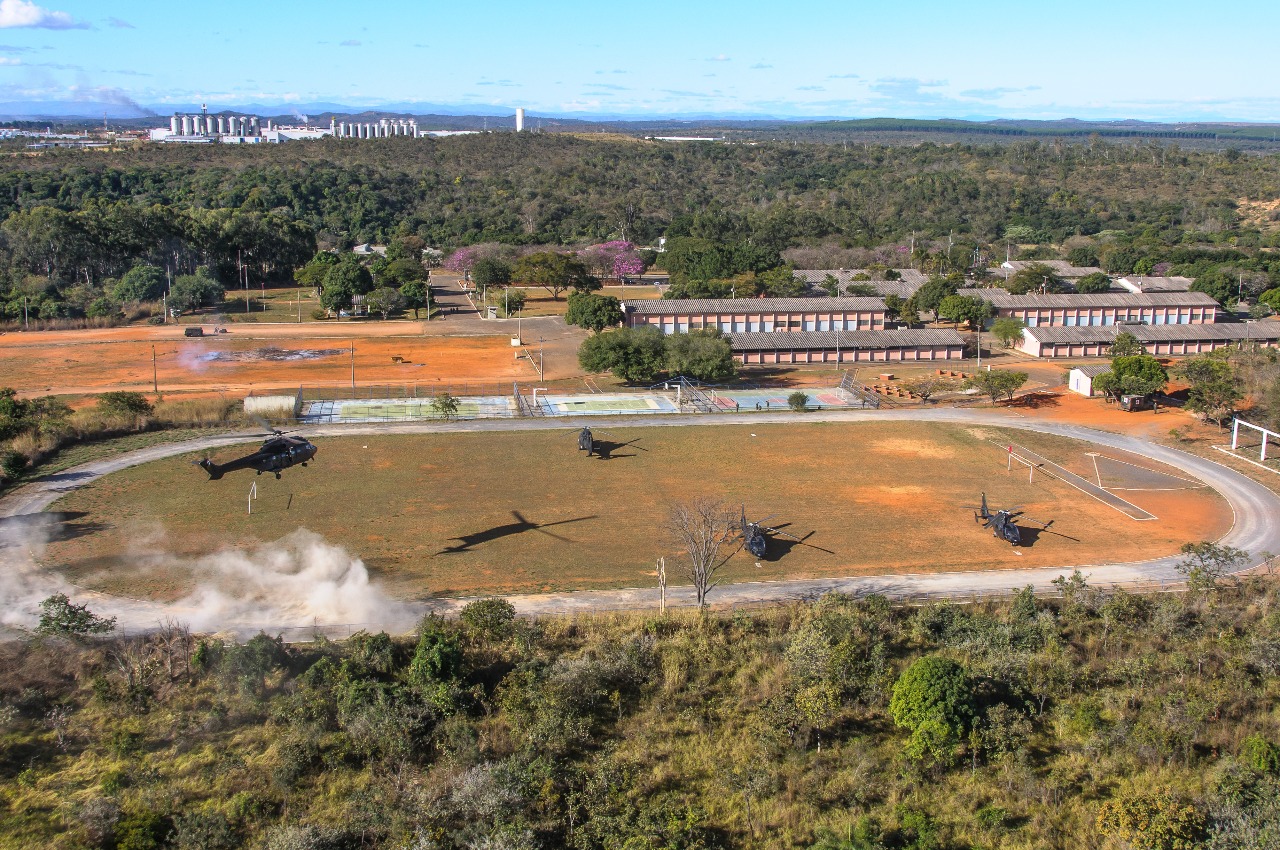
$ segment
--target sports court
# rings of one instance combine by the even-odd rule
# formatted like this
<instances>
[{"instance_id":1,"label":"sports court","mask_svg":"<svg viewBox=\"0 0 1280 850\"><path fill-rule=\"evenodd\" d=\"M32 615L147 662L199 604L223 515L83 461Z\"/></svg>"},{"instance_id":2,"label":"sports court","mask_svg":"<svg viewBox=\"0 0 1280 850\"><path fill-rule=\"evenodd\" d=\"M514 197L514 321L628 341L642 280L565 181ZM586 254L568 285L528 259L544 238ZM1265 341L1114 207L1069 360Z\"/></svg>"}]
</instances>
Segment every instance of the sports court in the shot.
<instances>
[{"instance_id":1,"label":"sports court","mask_svg":"<svg viewBox=\"0 0 1280 850\"><path fill-rule=\"evenodd\" d=\"M611 394L607 393L588 394L541 395L536 399L544 415L552 416L573 415L648 414L677 413L681 412L673 397L657 393Z\"/></svg>"},{"instance_id":2,"label":"sports court","mask_svg":"<svg viewBox=\"0 0 1280 850\"><path fill-rule=\"evenodd\" d=\"M334 400L305 402L299 420L305 423L357 423L402 421L441 418L428 398L389 399ZM516 416L515 402L511 396L458 396L457 418L495 418Z\"/></svg>"},{"instance_id":3,"label":"sports court","mask_svg":"<svg viewBox=\"0 0 1280 850\"><path fill-rule=\"evenodd\" d=\"M704 390L717 406L726 411L748 411L789 408L787 398L797 388L773 388L767 389L733 390ZM809 409L844 408L861 408L866 406L865 402L841 388L798 388L808 396Z\"/></svg>"}]
</instances>

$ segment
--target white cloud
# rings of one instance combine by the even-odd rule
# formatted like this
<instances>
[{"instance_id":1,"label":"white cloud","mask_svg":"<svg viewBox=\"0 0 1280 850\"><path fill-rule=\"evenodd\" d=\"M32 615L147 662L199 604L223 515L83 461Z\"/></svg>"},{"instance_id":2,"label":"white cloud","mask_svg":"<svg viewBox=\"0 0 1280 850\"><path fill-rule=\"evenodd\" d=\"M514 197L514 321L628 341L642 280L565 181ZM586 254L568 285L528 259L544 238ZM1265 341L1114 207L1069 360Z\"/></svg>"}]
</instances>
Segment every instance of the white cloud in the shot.
<instances>
[{"instance_id":1,"label":"white cloud","mask_svg":"<svg viewBox=\"0 0 1280 850\"><path fill-rule=\"evenodd\" d=\"M135 29L134 25L122 19L114 17L108 17L106 20L109 25L114 28L122 28Z\"/></svg>"},{"instance_id":2,"label":"white cloud","mask_svg":"<svg viewBox=\"0 0 1280 850\"><path fill-rule=\"evenodd\" d=\"M338 46L345 47L358 47L362 45L362 43L360 40L352 39L341 41Z\"/></svg>"},{"instance_id":3,"label":"white cloud","mask_svg":"<svg viewBox=\"0 0 1280 850\"><path fill-rule=\"evenodd\" d=\"M0 57L0 66L13 66L23 64L20 59L9 57Z\"/></svg>"},{"instance_id":4,"label":"white cloud","mask_svg":"<svg viewBox=\"0 0 1280 850\"><path fill-rule=\"evenodd\" d=\"M705 61L716 62L724 62L731 61L730 57L724 54L719 54L715 56L709 58Z\"/></svg>"},{"instance_id":5,"label":"white cloud","mask_svg":"<svg viewBox=\"0 0 1280 850\"><path fill-rule=\"evenodd\" d=\"M77 21L65 12L48 10L36 5L28 0L0 0L0 28L86 29L90 26L86 23Z\"/></svg>"}]
</instances>

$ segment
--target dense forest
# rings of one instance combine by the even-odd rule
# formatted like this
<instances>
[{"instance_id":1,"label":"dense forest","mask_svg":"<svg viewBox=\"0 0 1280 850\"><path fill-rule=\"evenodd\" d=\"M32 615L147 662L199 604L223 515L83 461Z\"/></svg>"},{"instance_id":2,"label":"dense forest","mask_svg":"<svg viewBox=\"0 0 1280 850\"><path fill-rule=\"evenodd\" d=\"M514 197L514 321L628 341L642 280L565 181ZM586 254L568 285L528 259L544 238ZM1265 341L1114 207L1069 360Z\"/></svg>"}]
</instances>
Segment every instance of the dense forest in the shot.
<instances>
[{"instance_id":1,"label":"dense forest","mask_svg":"<svg viewBox=\"0 0 1280 850\"><path fill-rule=\"evenodd\" d=\"M950 267L997 262L1013 249L1036 257L1057 256L1075 240L1109 257L1108 271L1128 273L1163 263L1276 274L1259 252L1280 245L1276 200L1280 190L1280 156L1183 150L1175 145L1117 145L1100 139L984 145L857 146L783 143L666 144L619 137L495 133L444 139L329 140L279 145L181 147L143 144L110 151L53 150L39 155L8 154L0 180L0 286L9 318L25 304L50 317L80 315L134 265L142 263L183 275L205 266L220 282L285 280L320 247L341 247L411 235L442 249L483 242L531 245L575 245L615 238L643 244L681 235L776 252L812 247L909 252L898 260L923 264L910 250L948 253Z\"/></svg>"},{"instance_id":2,"label":"dense forest","mask_svg":"<svg viewBox=\"0 0 1280 850\"><path fill-rule=\"evenodd\" d=\"M1275 848L1280 839L1280 731L1274 709L1280 685L1280 591L1269 576L1228 583L1195 566L1189 591L1149 595L1098 590L1081 574L1059 580L1059 597L1040 600L1027 591L1003 602L911 606L831 595L809 604L755 611L612 615L520 620L498 599L472 603L458 621L424 620L414 640L362 633L342 643L285 644L264 634L240 645L192 635L173 621L146 637L90 637L110 627L80 608L47 602L43 630L85 637L37 637L0 647L0 847L344 850L348 848L627 848L808 847L823 850L1130 847L1154 850Z\"/></svg>"}]
</instances>

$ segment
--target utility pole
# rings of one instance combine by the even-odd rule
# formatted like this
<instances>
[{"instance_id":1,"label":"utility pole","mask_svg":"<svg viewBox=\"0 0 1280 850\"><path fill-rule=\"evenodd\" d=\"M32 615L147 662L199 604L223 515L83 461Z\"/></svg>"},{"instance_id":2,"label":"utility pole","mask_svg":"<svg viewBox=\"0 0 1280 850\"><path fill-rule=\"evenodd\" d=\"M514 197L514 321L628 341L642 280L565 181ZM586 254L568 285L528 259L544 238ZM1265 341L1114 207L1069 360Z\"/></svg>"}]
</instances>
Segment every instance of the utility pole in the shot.
<instances>
[{"instance_id":1,"label":"utility pole","mask_svg":"<svg viewBox=\"0 0 1280 850\"><path fill-rule=\"evenodd\" d=\"M153 390L158 397L158 376L156 360L156 353L155 346L154 343L151 347L152 351L153 371Z\"/></svg>"},{"instance_id":2,"label":"utility pole","mask_svg":"<svg viewBox=\"0 0 1280 850\"><path fill-rule=\"evenodd\" d=\"M356 387L356 379L354 355L354 340L350 344L351 381L352 390L354 395Z\"/></svg>"}]
</instances>

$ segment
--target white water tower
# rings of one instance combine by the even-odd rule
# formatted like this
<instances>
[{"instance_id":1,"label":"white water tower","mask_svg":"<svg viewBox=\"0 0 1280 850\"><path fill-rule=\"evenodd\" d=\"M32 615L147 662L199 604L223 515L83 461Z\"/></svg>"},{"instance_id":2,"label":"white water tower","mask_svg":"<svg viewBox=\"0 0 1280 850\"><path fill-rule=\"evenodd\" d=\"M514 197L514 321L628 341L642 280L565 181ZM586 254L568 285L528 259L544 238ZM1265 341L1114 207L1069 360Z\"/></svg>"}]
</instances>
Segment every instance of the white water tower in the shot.
<instances>
[{"instance_id":1,"label":"white water tower","mask_svg":"<svg viewBox=\"0 0 1280 850\"><path fill-rule=\"evenodd\" d=\"M516 115L515 119L516 125L516 133L523 132L524 128L524 122L525 112L524 108L521 107L516 109Z\"/></svg>"}]
</instances>

